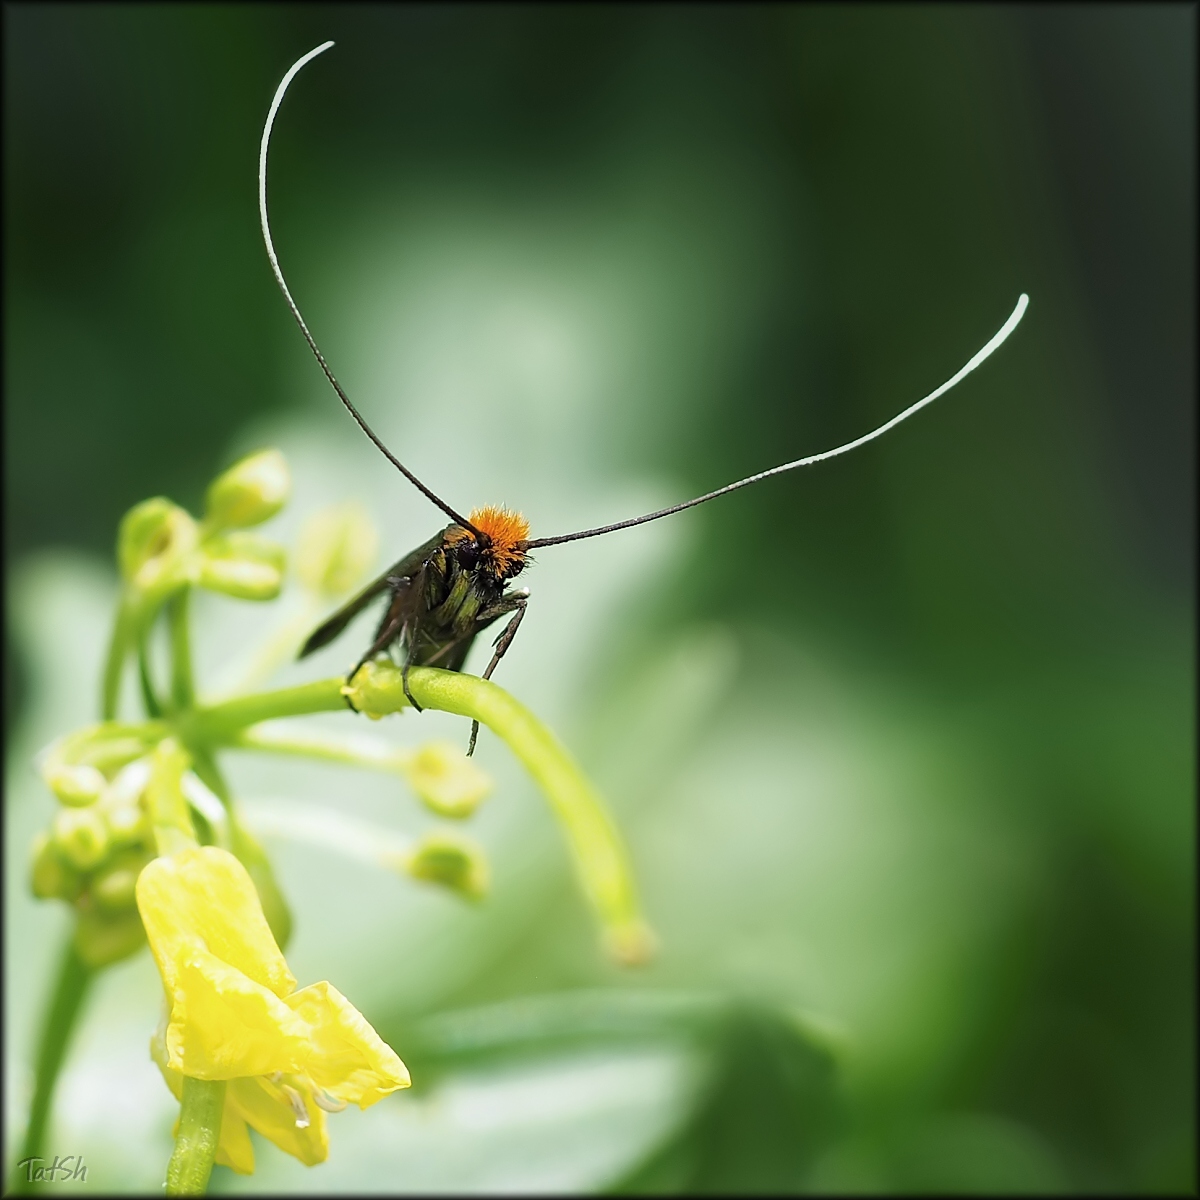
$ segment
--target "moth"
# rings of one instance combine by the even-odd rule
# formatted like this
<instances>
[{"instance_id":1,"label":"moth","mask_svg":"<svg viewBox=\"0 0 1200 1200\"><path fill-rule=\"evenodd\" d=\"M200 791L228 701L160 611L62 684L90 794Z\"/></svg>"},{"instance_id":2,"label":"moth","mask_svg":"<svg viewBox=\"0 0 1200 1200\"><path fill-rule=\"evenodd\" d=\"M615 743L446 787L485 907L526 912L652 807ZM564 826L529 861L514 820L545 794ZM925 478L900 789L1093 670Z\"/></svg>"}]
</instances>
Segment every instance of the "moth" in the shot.
<instances>
[{"instance_id":1,"label":"moth","mask_svg":"<svg viewBox=\"0 0 1200 1200\"><path fill-rule=\"evenodd\" d=\"M871 432L838 447L765 470L686 501L611 524L551 537L529 538L530 526L520 513L493 506L474 508L466 518L430 489L389 450L369 426L334 376L291 294L279 264L270 231L267 204L267 162L271 131L286 91L300 69L335 43L329 40L294 62L277 88L264 125L259 154L259 215L265 247L274 276L292 315L328 381L352 417L392 464L452 522L389 569L314 630L299 652L302 658L333 641L356 615L381 596L388 600L373 640L347 677L348 683L365 663L383 652L396 651L401 664L406 695L416 710L421 710L408 688L408 670L415 665L460 671L477 636L505 616L508 620L494 641L494 652L482 678L489 679L510 646L526 614L530 592L511 585L530 563L530 550L603 535L660 519L779 474L845 454L877 438L947 392L983 362L1009 337L1024 315L1029 299L1024 293L999 331L948 381ZM473 722L468 754L474 751L479 723Z\"/></svg>"}]
</instances>

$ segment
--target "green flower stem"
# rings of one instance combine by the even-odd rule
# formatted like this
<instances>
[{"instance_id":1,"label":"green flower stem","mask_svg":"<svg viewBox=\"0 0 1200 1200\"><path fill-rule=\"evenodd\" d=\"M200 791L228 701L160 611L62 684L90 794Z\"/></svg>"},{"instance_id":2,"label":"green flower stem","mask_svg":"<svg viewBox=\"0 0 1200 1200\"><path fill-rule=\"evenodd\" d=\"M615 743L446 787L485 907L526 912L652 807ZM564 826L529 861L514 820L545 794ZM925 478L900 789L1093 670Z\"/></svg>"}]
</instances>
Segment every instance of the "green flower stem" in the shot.
<instances>
[{"instance_id":1,"label":"green flower stem","mask_svg":"<svg viewBox=\"0 0 1200 1200\"><path fill-rule=\"evenodd\" d=\"M602 800L556 737L527 709L496 684L471 675L430 668L411 668L408 687L419 705L477 719L503 739L539 785L565 832L583 889L601 923L608 952L622 964L643 962L653 954L654 938L640 914L634 880L623 841ZM406 707L401 671L388 663L367 663L357 675L349 696L356 708L374 717Z\"/></svg>"},{"instance_id":2,"label":"green flower stem","mask_svg":"<svg viewBox=\"0 0 1200 1200\"><path fill-rule=\"evenodd\" d=\"M654 938L640 914L636 891L625 847L603 801L554 735L513 697L493 683L471 675L430 668L413 668L408 676L411 691L421 706L477 719L502 738L538 783L565 831L584 891L601 921L609 954L628 965L646 960L653 952ZM344 680L337 678L239 698L190 713L186 737L189 743L237 745L246 727L269 719L345 709ZM399 667L377 662L364 665L348 695L355 708L374 718L408 707Z\"/></svg>"},{"instance_id":3,"label":"green flower stem","mask_svg":"<svg viewBox=\"0 0 1200 1200\"><path fill-rule=\"evenodd\" d=\"M300 608L278 626L252 658L234 687L227 689L232 694L244 693L260 687L285 663L292 661L317 622L325 607L312 596L307 594Z\"/></svg>"},{"instance_id":4,"label":"green flower stem","mask_svg":"<svg viewBox=\"0 0 1200 1200\"><path fill-rule=\"evenodd\" d=\"M102 719L113 720L117 717L123 668L127 656L136 639L138 626L139 606L138 600L126 589L120 599L109 644L103 676L101 705Z\"/></svg>"},{"instance_id":5,"label":"green flower stem","mask_svg":"<svg viewBox=\"0 0 1200 1200\"><path fill-rule=\"evenodd\" d=\"M19 1168L19 1163L30 1158L42 1157L47 1123L55 1085L72 1033L82 1009L84 1000L94 973L78 955L72 935L67 941L42 1031L35 1066L35 1088L22 1150L10 1178L9 1191L15 1193L29 1190L26 1171Z\"/></svg>"},{"instance_id":6,"label":"green flower stem","mask_svg":"<svg viewBox=\"0 0 1200 1200\"><path fill-rule=\"evenodd\" d=\"M299 807L293 804L260 804L250 807L248 816L256 832L263 835L318 847L326 852L334 851L360 863L391 870L404 865L411 855L415 841L390 828L352 817L341 811L311 806Z\"/></svg>"},{"instance_id":7,"label":"green flower stem","mask_svg":"<svg viewBox=\"0 0 1200 1200\"><path fill-rule=\"evenodd\" d=\"M347 711L346 700L342 693L343 679L334 678L289 688L239 697L211 706L197 709L188 715L185 735L189 743L214 744L232 744L243 728L271 719L330 711Z\"/></svg>"},{"instance_id":8,"label":"green flower stem","mask_svg":"<svg viewBox=\"0 0 1200 1200\"><path fill-rule=\"evenodd\" d=\"M162 718L164 711L163 706L156 693L150 672L148 642L150 635L150 628L144 625L137 635L137 660L139 681L143 704L147 714L152 719Z\"/></svg>"},{"instance_id":9,"label":"green flower stem","mask_svg":"<svg viewBox=\"0 0 1200 1200\"><path fill-rule=\"evenodd\" d=\"M225 1080L208 1081L183 1076L180 1123L173 1152L167 1168L165 1190L168 1196L205 1195L216 1153L221 1125L226 1087Z\"/></svg>"},{"instance_id":10,"label":"green flower stem","mask_svg":"<svg viewBox=\"0 0 1200 1200\"><path fill-rule=\"evenodd\" d=\"M364 738L343 739L286 734L260 728L252 728L239 733L231 744L239 748L262 752L304 757L367 768L404 774L412 761L413 751L371 741Z\"/></svg>"},{"instance_id":11,"label":"green flower stem","mask_svg":"<svg viewBox=\"0 0 1200 1200\"><path fill-rule=\"evenodd\" d=\"M171 696L174 709L178 711L191 708L194 703L194 687L189 628L189 611L190 587L184 586L168 601L168 616L171 652Z\"/></svg>"},{"instance_id":12,"label":"green flower stem","mask_svg":"<svg viewBox=\"0 0 1200 1200\"><path fill-rule=\"evenodd\" d=\"M189 808L182 789L182 778L190 763L190 757L177 739L168 737L159 742L153 753L151 775L145 792L146 806L158 852L162 855L174 854L198 844Z\"/></svg>"}]
</instances>

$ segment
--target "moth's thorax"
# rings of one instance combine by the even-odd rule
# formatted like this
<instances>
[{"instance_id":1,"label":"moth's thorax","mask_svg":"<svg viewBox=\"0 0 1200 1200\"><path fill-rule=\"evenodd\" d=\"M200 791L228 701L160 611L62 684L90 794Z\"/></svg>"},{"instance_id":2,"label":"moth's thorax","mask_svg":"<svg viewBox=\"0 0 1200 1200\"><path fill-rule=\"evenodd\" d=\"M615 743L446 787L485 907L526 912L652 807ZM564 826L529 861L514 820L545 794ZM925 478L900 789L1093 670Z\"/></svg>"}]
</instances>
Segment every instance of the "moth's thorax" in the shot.
<instances>
[{"instance_id":1,"label":"moth's thorax","mask_svg":"<svg viewBox=\"0 0 1200 1200\"><path fill-rule=\"evenodd\" d=\"M499 582L515 577L526 565L525 545L529 532L529 523L522 515L500 507L488 506L471 511L468 520L487 540L481 546L467 530L456 525L449 527L445 535L446 544L456 552L460 565L467 570L478 570Z\"/></svg>"}]
</instances>

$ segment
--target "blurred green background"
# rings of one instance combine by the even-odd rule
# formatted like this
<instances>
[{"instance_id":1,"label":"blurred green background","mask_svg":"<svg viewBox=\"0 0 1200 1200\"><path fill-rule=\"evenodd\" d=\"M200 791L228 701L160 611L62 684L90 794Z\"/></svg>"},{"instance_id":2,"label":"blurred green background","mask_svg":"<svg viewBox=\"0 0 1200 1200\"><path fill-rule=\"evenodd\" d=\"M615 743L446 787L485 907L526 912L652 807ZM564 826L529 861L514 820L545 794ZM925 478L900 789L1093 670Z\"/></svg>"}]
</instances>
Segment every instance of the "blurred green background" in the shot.
<instances>
[{"instance_id":1,"label":"blurred green background","mask_svg":"<svg viewBox=\"0 0 1200 1200\"><path fill-rule=\"evenodd\" d=\"M1195 8L1183 6L902 7L5 6L5 461L7 824L6 1112L19 1124L31 1032L65 914L23 898L23 848L53 808L27 763L40 744L93 715L117 520L136 501L159 492L197 510L207 481L239 451L278 443L293 463L296 516L353 494L370 506L394 560L441 522L355 431L318 374L274 287L257 232L257 138L274 86L295 57L329 37L339 45L304 72L282 111L271 160L273 232L292 288L340 379L391 446L451 503L520 506L543 536L624 517L860 435L952 375L1029 292L1026 323L982 371L917 419L855 455L746 490L669 522L540 554L529 618L498 677L564 735L607 793L631 844L661 960L634 975L603 964L549 817L494 740L480 749L498 791L476 824L495 866L495 896L481 912L286 844L273 849L299 921L291 962L302 983L330 977L427 1081L365 1115L334 1118L332 1162L309 1173L265 1147L250 1188L466 1190L1185 1191L1195 1189L1193 529ZM170 1100L144 1055L160 1001L145 955L109 973L64 1075L55 1148L87 1155L99 1183L157 1191L172 1122ZM235 777L245 797L309 797L401 825L421 820L394 784L331 769L244 763ZM213 662L260 630L258 610L214 600L199 615ZM400 740L464 732L433 717L396 726ZM327 651L330 672L358 648Z\"/></svg>"}]
</instances>

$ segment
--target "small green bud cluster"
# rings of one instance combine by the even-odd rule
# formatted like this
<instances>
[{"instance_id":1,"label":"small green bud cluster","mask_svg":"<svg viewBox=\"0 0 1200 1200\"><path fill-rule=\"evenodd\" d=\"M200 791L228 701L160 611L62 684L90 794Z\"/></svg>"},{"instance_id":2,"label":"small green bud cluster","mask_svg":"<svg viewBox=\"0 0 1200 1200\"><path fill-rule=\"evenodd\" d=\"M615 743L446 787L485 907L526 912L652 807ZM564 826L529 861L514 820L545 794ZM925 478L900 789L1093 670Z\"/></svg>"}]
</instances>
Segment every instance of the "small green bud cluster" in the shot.
<instances>
[{"instance_id":1,"label":"small green bud cluster","mask_svg":"<svg viewBox=\"0 0 1200 1200\"><path fill-rule=\"evenodd\" d=\"M88 965L99 966L129 955L145 940L135 904L135 885L141 869L156 853L144 798L150 772L147 741L129 728L108 723L83 730L53 747L42 764L42 776L60 804L47 830L37 834L32 847L30 879L32 894L43 899L60 899L73 906L77 913L76 946Z\"/></svg>"},{"instance_id":2,"label":"small green bud cluster","mask_svg":"<svg viewBox=\"0 0 1200 1200\"><path fill-rule=\"evenodd\" d=\"M280 593L285 565L285 552L279 544L244 530L273 516L285 505L290 489L288 469L281 452L271 449L246 456L218 477L208 489L204 519L199 523L181 507L160 496L144 501L129 511L120 524L116 555L125 584L142 603L159 603L179 587L192 584L243 599L271 600Z\"/></svg>"}]
</instances>

